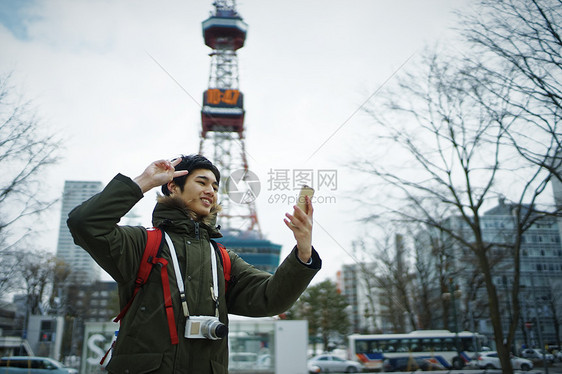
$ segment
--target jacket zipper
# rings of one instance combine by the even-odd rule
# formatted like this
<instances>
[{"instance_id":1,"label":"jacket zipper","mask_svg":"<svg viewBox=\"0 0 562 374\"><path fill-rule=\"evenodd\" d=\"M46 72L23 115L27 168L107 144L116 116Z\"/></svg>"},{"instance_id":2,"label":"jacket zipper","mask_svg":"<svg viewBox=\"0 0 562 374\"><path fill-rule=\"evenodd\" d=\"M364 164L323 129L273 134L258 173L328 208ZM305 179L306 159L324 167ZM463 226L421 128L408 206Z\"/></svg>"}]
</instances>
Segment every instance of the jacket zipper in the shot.
<instances>
[{"instance_id":1,"label":"jacket zipper","mask_svg":"<svg viewBox=\"0 0 562 374\"><path fill-rule=\"evenodd\" d=\"M200 233L199 222L195 221L194 224L195 222L195 235L196 239L200 239Z\"/></svg>"}]
</instances>

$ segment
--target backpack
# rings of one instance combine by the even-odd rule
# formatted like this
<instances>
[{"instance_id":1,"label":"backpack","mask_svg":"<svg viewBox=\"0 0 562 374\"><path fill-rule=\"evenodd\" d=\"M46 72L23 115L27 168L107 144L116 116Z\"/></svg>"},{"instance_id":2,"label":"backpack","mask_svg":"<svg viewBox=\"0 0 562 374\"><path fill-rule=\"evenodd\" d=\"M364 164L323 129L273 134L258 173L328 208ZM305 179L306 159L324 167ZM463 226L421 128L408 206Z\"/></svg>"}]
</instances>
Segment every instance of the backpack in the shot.
<instances>
[{"instance_id":1,"label":"backpack","mask_svg":"<svg viewBox=\"0 0 562 374\"><path fill-rule=\"evenodd\" d=\"M171 341L173 345L179 343L173 310L167 267L168 261L158 256L162 246L162 230L157 228L147 228L147 241L140 264L135 282L135 286L132 297L113 322L119 322L125 315L132 304L135 297L143 285L147 282L149 274L156 265L160 270L164 297L164 301ZM231 277L231 260L225 247L221 244L211 240L213 246L220 254L219 258L223 267L223 271L225 280L225 294ZM113 349L114 341L111 347L101 361L102 365L110 350Z\"/></svg>"}]
</instances>

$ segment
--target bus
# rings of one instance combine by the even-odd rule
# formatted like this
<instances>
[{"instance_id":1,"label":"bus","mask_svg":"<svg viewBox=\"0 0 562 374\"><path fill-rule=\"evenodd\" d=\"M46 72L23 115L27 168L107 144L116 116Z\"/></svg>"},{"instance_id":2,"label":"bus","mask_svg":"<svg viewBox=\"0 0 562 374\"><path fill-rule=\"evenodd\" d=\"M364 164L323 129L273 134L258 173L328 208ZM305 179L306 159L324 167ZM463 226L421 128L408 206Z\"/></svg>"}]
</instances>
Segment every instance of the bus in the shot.
<instances>
[{"instance_id":1,"label":"bus","mask_svg":"<svg viewBox=\"0 0 562 374\"><path fill-rule=\"evenodd\" d=\"M408 363L408 369L414 369L424 366L434 369L459 369L465 366L478 351L482 344L483 336L467 331L456 333L445 330L419 330L408 333L402 334L375 334L367 335L353 334L348 337L349 359L361 362L366 370L382 370L385 359L391 362L401 361Z\"/></svg>"}]
</instances>

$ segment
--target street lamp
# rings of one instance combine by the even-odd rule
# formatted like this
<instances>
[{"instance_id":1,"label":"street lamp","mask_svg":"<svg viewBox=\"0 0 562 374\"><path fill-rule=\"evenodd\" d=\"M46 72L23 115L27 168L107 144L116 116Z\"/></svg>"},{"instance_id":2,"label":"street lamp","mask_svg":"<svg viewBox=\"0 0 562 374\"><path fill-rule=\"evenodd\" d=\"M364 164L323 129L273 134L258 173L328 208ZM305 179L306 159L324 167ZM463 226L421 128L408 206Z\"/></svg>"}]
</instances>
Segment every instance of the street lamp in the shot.
<instances>
[{"instance_id":1,"label":"street lamp","mask_svg":"<svg viewBox=\"0 0 562 374\"><path fill-rule=\"evenodd\" d=\"M460 369L464 366L462 358L460 353L461 351L459 343L458 328L457 316L456 303L456 298L461 296L461 290L455 290L452 278L449 278L449 293L443 293L442 296L444 300L451 300L451 304L453 316L453 324L455 332L455 344L457 356L453 361L453 367L456 369Z\"/></svg>"}]
</instances>

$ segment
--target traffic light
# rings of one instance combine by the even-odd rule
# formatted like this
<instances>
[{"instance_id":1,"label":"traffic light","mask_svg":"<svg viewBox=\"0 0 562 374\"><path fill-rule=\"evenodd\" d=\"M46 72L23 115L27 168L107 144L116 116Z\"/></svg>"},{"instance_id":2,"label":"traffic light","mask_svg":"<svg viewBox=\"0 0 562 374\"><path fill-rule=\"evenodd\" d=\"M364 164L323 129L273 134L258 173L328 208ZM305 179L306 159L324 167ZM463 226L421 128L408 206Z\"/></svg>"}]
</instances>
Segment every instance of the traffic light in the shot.
<instances>
[{"instance_id":1,"label":"traffic light","mask_svg":"<svg viewBox=\"0 0 562 374\"><path fill-rule=\"evenodd\" d=\"M39 341L44 342L51 342L54 334L54 326L55 324L53 320L42 320L41 323L40 328Z\"/></svg>"}]
</instances>

